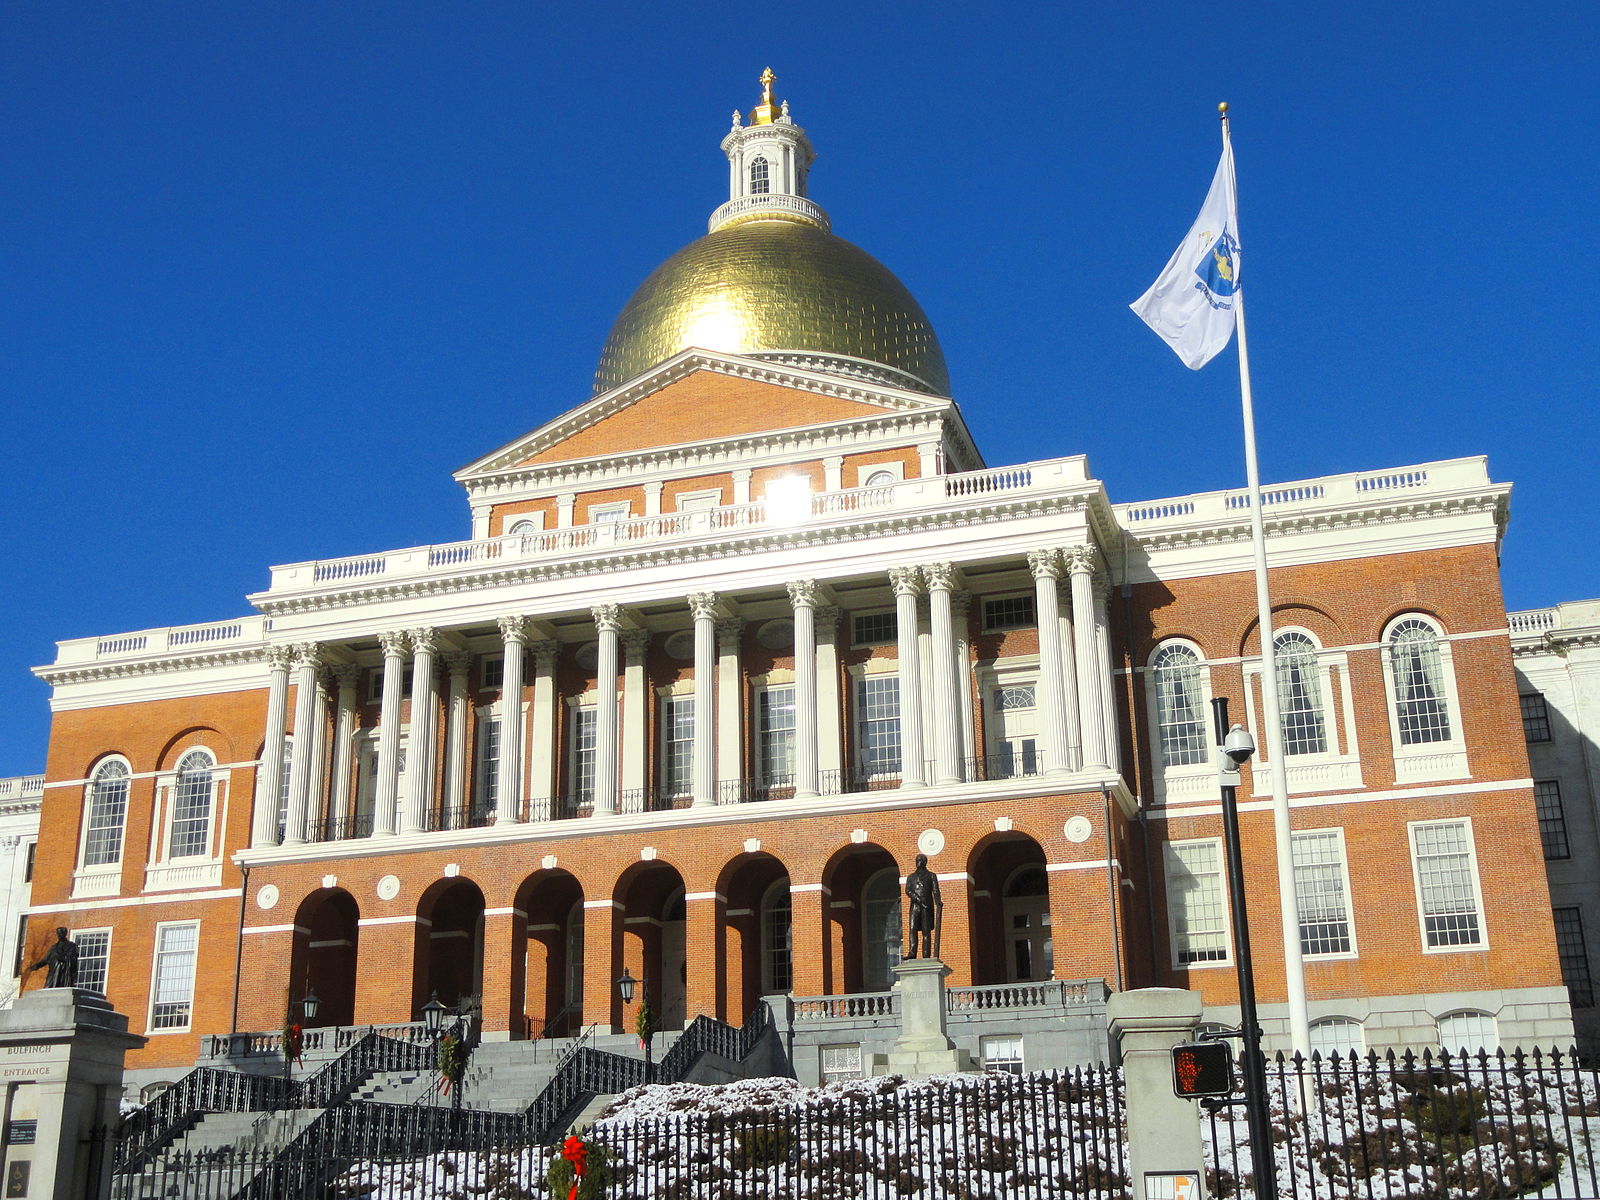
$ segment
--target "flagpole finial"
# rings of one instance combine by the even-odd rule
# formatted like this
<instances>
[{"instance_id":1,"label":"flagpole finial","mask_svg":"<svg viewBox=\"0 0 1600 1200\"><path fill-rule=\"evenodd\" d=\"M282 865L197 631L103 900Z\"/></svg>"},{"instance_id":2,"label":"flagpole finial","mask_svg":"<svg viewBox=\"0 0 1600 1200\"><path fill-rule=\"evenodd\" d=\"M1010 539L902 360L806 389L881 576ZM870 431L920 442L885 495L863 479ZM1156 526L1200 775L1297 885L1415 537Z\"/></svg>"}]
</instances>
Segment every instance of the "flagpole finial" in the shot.
<instances>
[{"instance_id":1,"label":"flagpole finial","mask_svg":"<svg viewBox=\"0 0 1600 1200\"><path fill-rule=\"evenodd\" d=\"M1226 121L1229 111L1229 106L1228 102L1224 101L1219 103L1218 108L1219 117Z\"/></svg>"}]
</instances>

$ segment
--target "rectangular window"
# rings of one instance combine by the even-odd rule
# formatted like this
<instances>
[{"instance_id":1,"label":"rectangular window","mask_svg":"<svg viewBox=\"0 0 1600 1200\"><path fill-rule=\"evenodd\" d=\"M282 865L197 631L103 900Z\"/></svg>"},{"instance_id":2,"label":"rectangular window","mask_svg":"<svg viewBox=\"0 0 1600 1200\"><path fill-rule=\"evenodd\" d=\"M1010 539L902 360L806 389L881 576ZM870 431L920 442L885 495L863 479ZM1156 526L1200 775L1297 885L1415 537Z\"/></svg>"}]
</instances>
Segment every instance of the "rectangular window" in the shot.
<instances>
[{"instance_id":1,"label":"rectangular window","mask_svg":"<svg viewBox=\"0 0 1600 1200\"><path fill-rule=\"evenodd\" d=\"M290 800L294 744L292 736L285 736L279 784L277 827L277 837L279 844L283 842L286 830Z\"/></svg>"},{"instance_id":2,"label":"rectangular window","mask_svg":"<svg viewBox=\"0 0 1600 1200\"><path fill-rule=\"evenodd\" d=\"M574 803L588 803L594 800L596 756L596 725L597 709L592 706L581 706L573 709L572 744L572 799Z\"/></svg>"},{"instance_id":3,"label":"rectangular window","mask_svg":"<svg viewBox=\"0 0 1600 1200\"><path fill-rule=\"evenodd\" d=\"M486 657L481 662L481 681L480 688L484 691L499 691L503 685L505 661L503 655Z\"/></svg>"},{"instance_id":4,"label":"rectangular window","mask_svg":"<svg viewBox=\"0 0 1600 1200\"><path fill-rule=\"evenodd\" d=\"M1593 990L1584 937L1581 911L1574 906L1553 909L1558 954L1563 980L1569 992L1570 1003L1575 1008L1588 1008L1594 1005Z\"/></svg>"},{"instance_id":5,"label":"rectangular window","mask_svg":"<svg viewBox=\"0 0 1600 1200\"><path fill-rule=\"evenodd\" d=\"M980 1052L984 1069L988 1073L1003 1073L1021 1076L1024 1072L1023 1040L1020 1036L1004 1035L1000 1036L985 1036L980 1039Z\"/></svg>"},{"instance_id":6,"label":"rectangular window","mask_svg":"<svg viewBox=\"0 0 1600 1200\"><path fill-rule=\"evenodd\" d=\"M1349 954L1352 950L1347 872L1342 838L1338 830L1325 830L1292 833L1292 854L1297 908L1299 912L1301 947L1303 955Z\"/></svg>"},{"instance_id":7,"label":"rectangular window","mask_svg":"<svg viewBox=\"0 0 1600 1200\"><path fill-rule=\"evenodd\" d=\"M758 693L758 761L759 781L768 784L790 782L794 771L795 689L791 686L766 688Z\"/></svg>"},{"instance_id":8,"label":"rectangular window","mask_svg":"<svg viewBox=\"0 0 1600 1200\"><path fill-rule=\"evenodd\" d=\"M826 1045L821 1047L821 1073L824 1084L838 1080L860 1078L862 1074L861 1049L859 1043L846 1045Z\"/></svg>"},{"instance_id":9,"label":"rectangular window","mask_svg":"<svg viewBox=\"0 0 1600 1200\"><path fill-rule=\"evenodd\" d=\"M372 670L368 676L368 689L367 702L376 704L381 702L383 689L383 672L381 667ZM412 672L402 666L401 670L402 682L401 694L403 699L411 697L412 689Z\"/></svg>"},{"instance_id":10,"label":"rectangular window","mask_svg":"<svg viewBox=\"0 0 1600 1200\"><path fill-rule=\"evenodd\" d=\"M661 702L662 756L660 775L660 786L663 794L674 797L688 795L692 791L695 699L693 695L664 696Z\"/></svg>"},{"instance_id":11,"label":"rectangular window","mask_svg":"<svg viewBox=\"0 0 1600 1200\"><path fill-rule=\"evenodd\" d=\"M893 644L897 642L897 614L892 611L857 615L853 620L853 644L863 646Z\"/></svg>"},{"instance_id":12,"label":"rectangular window","mask_svg":"<svg viewBox=\"0 0 1600 1200\"><path fill-rule=\"evenodd\" d=\"M125 776L107 780L98 780L90 786L89 812L84 855L85 867L112 865L120 861L128 792L128 782Z\"/></svg>"},{"instance_id":13,"label":"rectangular window","mask_svg":"<svg viewBox=\"0 0 1600 1200\"><path fill-rule=\"evenodd\" d=\"M901 769L901 742L899 680L897 675L872 675L857 680L856 714L859 772L866 777L898 775Z\"/></svg>"},{"instance_id":14,"label":"rectangular window","mask_svg":"<svg viewBox=\"0 0 1600 1200\"><path fill-rule=\"evenodd\" d=\"M1567 832L1559 782L1554 780L1534 782L1536 810L1544 856L1547 860L1568 858L1570 854Z\"/></svg>"},{"instance_id":15,"label":"rectangular window","mask_svg":"<svg viewBox=\"0 0 1600 1200\"><path fill-rule=\"evenodd\" d=\"M479 814L487 814L495 811L497 807L501 732L501 724L499 718L486 716L479 720L476 748L474 811Z\"/></svg>"},{"instance_id":16,"label":"rectangular window","mask_svg":"<svg viewBox=\"0 0 1600 1200\"><path fill-rule=\"evenodd\" d=\"M79 949L76 987L104 994L108 970L109 946L111 933L109 929L94 930L76 930L70 935Z\"/></svg>"},{"instance_id":17,"label":"rectangular window","mask_svg":"<svg viewBox=\"0 0 1600 1200\"><path fill-rule=\"evenodd\" d=\"M1527 742L1546 742L1551 740L1551 731L1547 705L1544 697L1541 693L1521 694L1519 700L1525 738Z\"/></svg>"},{"instance_id":18,"label":"rectangular window","mask_svg":"<svg viewBox=\"0 0 1600 1200\"><path fill-rule=\"evenodd\" d=\"M13 976L20 976L25 964L26 944L27 916L24 914L18 917L13 972Z\"/></svg>"},{"instance_id":19,"label":"rectangular window","mask_svg":"<svg viewBox=\"0 0 1600 1200\"><path fill-rule=\"evenodd\" d=\"M679 493L674 502L676 510L681 512L702 511L718 507L721 503L721 489L712 489L702 491Z\"/></svg>"},{"instance_id":20,"label":"rectangular window","mask_svg":"<svg viewBox=\"0 0 1600 1200\"><path fill-rule=\"evenodd\" d=\"M1413 824L1412 831L1415 877L1421 912L1425 947L1446 948L1475 946L1482 944L1481 915L1477 898L1477 879L1469 825L1466 819Z\"/></svg>"},{"instance_id":21,"label":"rectangular window","mask_svg":"<svg viewBox=\"0 0 1600 1200\"><path fill-rule=\"evenodd\" d=\"M150 1023L149 1027L153 1030L188 1028L191 1019L198 937L198 923L158 925L154 964Z\"/></svg>"},{"instance_id":22,"label":"rectangular window","mask_svg":"<svg viewBox=\"0 0 1600 1200\"><path fill-rule=\"evenodd\" d=\"M190 772L180 771L173 793L169 858L176 859L190 857L204 857L210 853L210 822L213 790L211 772L203 770Z\"/></svg>"},{"instance_id":23,"label":"rectangular window","mask_svg":"<svg viewBox=\"0 0 1600 1200\"><path fill-rule=\"evenodd\" d=\"M588 511L590 523L595 524L620 522L629 519L631 514L631 502L623 502L591 505Z\"/></svg>"},{"instance_id":24,"label":"rectangular window","mask_svg":"<svg viewBox=\"0 0 1600 1200\"><path fill-rule=\"evenodd\" d=\"M992 744L996 755L988 765L988 777L998 779L1032 776L1040 770L1035 733L1037 716L1037 686L1030 683L1005 685L994 688L990 694L990 704L994 717Z\"/></svg>"},{"instance_id":25,"label":"rectangular window","mask_svg":"<svg viewBox=\"0 0 1600 1200\"><path fill-rule=\"evenodd\" d=\"M1034 595L1029 594L983 600L983 630L996 631L1032 627L1037 624Z\"/></svg>"},{"instance_id":26,"label":"rectangular window","mask_svg":"<svg viewBox=\"0 0 1600 1200\"><path fill-rule=\"evenodd\" d=\"M36 859L37 842L28 842L26 849L24 883L33 881Z\"/></svg>"},{"instance_id":27,"label":"rectangular window","mask_svg":"<svg viewBox=\"0 0 1600 1200\"><path fill-rule=\"evenodd\" d=\"M1166 845L1166 866L1169 921L1176 965L1227 961L1229 957L1229 939L1222 873L1221 841L1211 840L1170 843Z\"/></svg>"}]
</instances>

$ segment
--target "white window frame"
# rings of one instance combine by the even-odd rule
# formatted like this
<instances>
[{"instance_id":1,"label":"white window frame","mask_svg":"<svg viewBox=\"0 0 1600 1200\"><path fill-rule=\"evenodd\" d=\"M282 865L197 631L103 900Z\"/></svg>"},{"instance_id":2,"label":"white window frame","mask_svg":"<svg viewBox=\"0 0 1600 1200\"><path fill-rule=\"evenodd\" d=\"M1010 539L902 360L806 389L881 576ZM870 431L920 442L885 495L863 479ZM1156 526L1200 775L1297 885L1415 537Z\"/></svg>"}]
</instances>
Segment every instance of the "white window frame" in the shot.
<instances>
[{"instance_id":1,"label":"white window frame","mask_svg":"<svg viewBox=\"0 0 1600 1200\"><path fill-rule=\"evenodd\" d=\"M145 871L143 888L146 892L220 886L222 878L223 838L227 817L228 773L220 768L217 754L205 745L193 745L180 750L172 769L158 774L155 781L155 811L152 823L150 852ZM201 854L177 856L173 853L174 824L176 820L180 777L178 768L193 754L205 755L210 773L206 825L206 848ZM287 781L289 773L287 757L284 765L283 780Z\"/></svg>"},{"instance_id":2,"label":"white window frame","mask_svg":"<svg viewBox=\"0 0 1600 1200\"><path fill-rule=\"evenodd\" d=\"M509 515L505 526L506 536L524 536L546 530L547 514L543 509Z\"/></svg>"},{"instance_id":3,"label":"white window frame","mask_svg":"<svg viewBox=\"0 0 1600 1200\"><path fill-rule=\"evenodd\" d=\"M198 973L200 920L158 922L155 927L152 949L149 998L145 1033L150 1036L188 1033L193 1026L196 983ZM195 945L189 979L186 1020L180 1025L155 1027L155 1010L160 992L160 971L163 941L167 931L181 928L193 928Z\"/></svg>"},{"instance_id":4,"label":"white window frame","mask_svg":"<svg viewBox=\"0 0 1600 1200\"><path fill-rule=\"evenodd\" d=\"M1044 753L1041 711L1039 705L1039 662L1037 654L999 659L979 671L980 701L983 707L986 763L996 763L1005 756L1006 748L1014 742L1033 741L1036 768L1041 766L1040 756ZM1016 728L1008 728L1005 711L1020 712L1024 710L1000 710L997 699L1004 689L1031 687L1035 692L1035 704L1032 710L1031 731L1026 731L1019 727L1029 722L1018 719ZM1060 764L1042 762L1043 769L1049 769ZM1025 749L1015 761L1025 761Z\"/></svg>"},{"instance_id":5,"label":"white window frame","mask_svg":"<svg viewBox=\"0 0 1600 1200\"><path fill-rule=\"evenodd\" d=\"M1217 791L1217 767L1214 748L1201 763L1167 766L1163 759L1160 738L1160 713L1154 665L1158 656L1169 647L1180 646L1195 654L1198 673L1203 727L1210 731L1210 702L1213 695L1212 674L1209 661L1200 646L1192 640L1180 637L1164 639L1153 648L1144 666L1146 719L1150 735L1153 787L1157 804L1180 803L1215 803Z\"/></svg>"},{"instance_id":6,"label":"white window frame","mask_svg":"<svg viewBox=\"0 0 1600 1200\"><path fill-rule=\"evenodd\" d=\"M1402 784L1471 778L1462 724L1462 711L1453 663L1452 645L1440 623L1423 612L1409 611L1398 615L1385 624L1380 650L1388 719L1395 766L1395 782ZM1402 746L1391 637L1397 626L1411 620L1422 622L1433 630L1439 654L1443 699L1452 737L1441 741Z\"/></svg>"},{"instance_id":7,"label":"white window frame","mask_svg":"<svg viewBox=\"0 0 1600 1200\"><path fill-rule=\"evenodd\" d=\"M985 1073L1020 1075L1026 1074L1025 1039L1021 1034L1006 1033L980 1036L980 1060Z\"/></svg>"},{"instance_id":8,"label":"white window frame","mask_svg":"<svg viewBox=\"0 0 1600 1200\"><path fill-rule=\"evenodd\" d=\"M109 980L109 962L114 931L112 927L95 927L71 930L70 936L79 947L79 977L77 986L83 987L81 975L85 956L83 952L84 939L90 936L103 934L105 938L105 976L101 982L102 986L98 989L90 989L102 996L106 994L104 984Z\"/></svg>"},{"instance_id":9,"label":"white window frame","mask_svg":"<svg viewBox=\"0 0 1600 1200\"><path fill-rule=\"evenodd\" d=\"M861 612L851 612L850 618L851 647L868 647L897 645L898 633L894 636L882 640L862 641L857 638L858 624L861 619L888 616L897 618L896 609L877 609Z\"/></svg>"},{"instance_id":10,"label":"white window frame","mask_svg":"<svg viewBox=\"0 0 1600 1200\"><path fill-rule=\"evenodd\" d=\"M1347 652L1327 649L1314 632L1302 626L1286 626L1274 630L1275 641L1287 634L1300 634L1312 641L1315 657L1327 750L1321 753L1288 756L1285 764L1289 794L1350 790L1363 788L1357 728ZM1270 750L1264 732L1261 692L1262 658L1246 659L1242 665L1249 702L1246 706L1246 718L1259 750L1251 772L1253 795L1263 796L1271 794Z\"/></svg>"},{"instance_id":11,"label":"white window frame","mask_svg":"<svg viewBox=\"0 0 1600 1200\"><path fill-rule=\"evenodd\" d=\"M469 803L469 812L473 814L486 814L497 810L500 753L504 743L502 723L498 713L498 705L491 703L475 707L476 722L474 729L472 787ZM492 727L495 735L495 753L492 759L486 755L487 735Z\"/></svg>"},{"instance_id":12,"label":"white window frame","mask_svg":"<svg viewBox=\"0 0 1600 1200\"><path fill-rule=\"evenodd\" d=\"M504 652L484 655L480 661L478 674L479 692L494 693L503 691L504 667ZM490 665L496 663L500 664L500 679L495 682L490 682Z\"/></svg>"},{"instance_id":13,"label":"white window frame","mask_svg":"<svg viewBox=\"0 0 1600 1200\"><path fill-rule=\"evenodd\" d=\"M780 680L771 677L761 682L752 681L752 708L754 747L753 763L756 783L761 786L788 786L774 781L781 776L788 776L792 783L796 761L797 712L795 705L796 684L792 678ZM788 690L791 722L786 729L780 728L769 731L762 727L762 699L769 694ZM765 735L770 732L788 733L788 755L789 771L775 772L769 770L768 744Z\"/></svg>"},{"instance_id":14,"label":"white window frame","mask_svg":"<svg viewBox=\"0 0 1600 1200\"><path fill-rule=\"evenodd\" d=\"M900 681L897 662L893 660L872 660L850 668L850 720L851 760L856 775L863 780L904 778L905 758L904 717L904 698L897 689L897 727L899 734L899 765L890 771L868 770L863 760L863 745L862 736L865 730L865 714L861 699L862 685L868 680L894 678L898 690Z\"/></svg>"},{"instance_id":15,"label":"white window frame","mask_svg":"<svg viewBox=\"0 0 1600 1200\"><path fill-rule=\"evenodd\" d=\"M677 493L673 498L674 512L698 512L722 506L723 489L719 487Z\"/></svg>"},{"instance_id":16,"label":"white window frame","mask_svg":"<svg viewBox=\"0 0 1600 1200\"><path fill-rule=\"evenodd\" d=\"M80 823L80 834L72 892L72 898L115 895L120 891L122 866L128 852L127 835L132 803L132 786L134 775L129 760L121 754L110 754L95 762L84 788L83 818ZM112 764L119 764L123 769L122 779L124 790L122 812L118 828L118 852L114 860L89 865L86 861L94 806L96 778Z\"/></svg>"},{"instance_id":17,"label":"white window frame","mask_svg":"<svg viewBox=\"0 0 1600 1200\"><path fill-rule=\"evenodd\" d=\"M905 463L899 460L866 464L856 464L857 470L858 487L865 488L889 487L904 480ZM887 480L874 483L868 481L874 477L885 472L891 477Z\"/></svg>"},{"instance_id":18,"label":"white window frame","mask_svg":"<svg viewBox=\"0 0 1600 1200\"><path fill-rule=\"evenodd\" d=\"M595 784L597 780L598 750L598 692L588 692L581 695L568 697L569 725L565 748L568 783L566 801L568 808L574 810L582 804L593 804L595 797ZM595 757L587 795L581 788L579 733L585 710L596 723L596 744L592 751Z\"/></svg>"},{"instance_id":19,"label":"white window frame","mask_svg":"<svg viewBox=\"0 0 1600 1200\"><path fill-rule=\"evenodd\" d=\"M692 796L694 783L694 719L696 715L695 692L691 686L687 691L674 685L659 689L657 703L658 749L656 789L661 797L675 799ZM678 705L687 707L689 737L674 739L674 711ZM676 764L679 768L678 787L670 777L671 769ZM682 761L675 763L672 747L677 744L683 757Z\"/></svg>"},{"instance_id":20,"label":"white window frame","mask_svg":"<svg viewBox=\"0 0 1600 1200\"><path fill-rule=\"evenodd\" d=\"M979 600L981 629L983 633L991 633L1022 629L1037 628L1038 617L1035 592L1031 591L1017 591L992 595L985 595ZM1034 602L1034 614L1032 623L1016 624L992 624L989 618L989 605L1010 600L1026 600Z\"/></svg>"},{"instance_id":21,"label":"white window frame","mask_svg":"<svg viewBox=\"0 0 1600 1200\"><path fill-rule=\"evenodd\" d=\"M1335 1053L1339 1054L1342 1061L1348 1061L1352 1055L1357 1058L1364 1056L1367 1050L1364 1021L1337 1013L1312 1020L1309 1027L1311 1035L1311 1051L1325 1060ZM1347 1031L1353 1029L1355 1033L1353 1044L1346 1042L1346 1048L1324 1048L1317 1045L1317 1030L1337 1028Z\"/></svg>"},{"instance_id":22,"label":"white window frame","mask_svg":"<svg viewBox=\"0 0 1600 1200\"><path fill-rule=\"evenodd\" d=\"M788 994L793 990L793 923L792 894L789 881L786 876L772 883L763 895L758 907L761 991L763 995ZM785 928L786 944L780 948L774 942L773 914L780 911L773 902L781 890L784 900L783 911L790 915ZM789 979L781 983L776 976L776 967L781 957Z\"/></svg>"},{"instance_id":23,"label":"white window frame","mask_svg":"<svg viewBox=\"0 0 1600 1200\"><path fill-rule=\"evenodd\" d=\"M357 775L355 805L351 818L358 819L363 815L371 818L373 831L377 830L376 809L378 781L378 754L380 746L381 728L374 728L357 733L356 750ZM398 829L406 798L409 733L410 725L402 723L397 741L397 756L399 760L399 771L397 776L395 828Z\"/></svg>"},{"instance_id":24,"label":"white window frame","mask_svg":"<svg viewBox=\"0 0 1600 1200\"><path fill-rule=\"evenodd\" d=\"M1224 848L1220 837L1168 840L1163 846L1163 874L1171 965L1173 969L1189 971L1231 967L1233 963L1233 939ZM1173 884L1175 867L1190 868L1179 858L1178 847L1210 845L1215 849L1221 939L1224 953L1221 958L1185 962L1181 960L1179 945L1178 909Z\"/></svg>"},{"instance_id":25,"label":"white window frame","mask_svg":"<svg viewBox=\"0 0 1600 1200\"><path fill-rule=\"evenodd\" d=\"M1481 887L1481 876L1476 852L1474 831L1471 817L1460 817L1413 821L1407 823L1419 934L1422 952L1426 954L1477 953L1490 950L1485 909ZM1472 944L1429 946L1426 925L1420 866L1417 850L1417 833L1420 828L1453 824L1463 827L1476 911L1479 940Z\"/></svg>"},{"instance_id":26,"label":"white window frame","mask_svg":"<svg viewBox=\"0 0 1600 1200\"><path fill-rule=\"evenodd\" d=\"M1435 1022L1436 1036L1439 1046L1453 1057L1461 1055L1475 1056L1481 1049L1492 1055L1500 1048L1500 1039L1497 1014L1479 1009L1457 1009L1440 1015ZM1444 1030L1445 1023L1460 1018L1471 1018L1485 1022L1492 1033L1492 1044L1486 1042L1480 1046L1469 1046L1460 1040L1459 1035L1447 1041Z\"/></svg>"},{"instance_id":27,"label":"white window frame","mask_svg":"<svg viewBox=\"0 0 1600 1200\"><path fill-rule=\"evenodd\" d=\"M1348 951L1306 952L1302 949L1302 956L1307 959L1326 961L1355 958L1359 956L1344 830L1342 827L1293 830L1291 834L1291 859L1295 840L1333 836L1337 851L1337 864L1306 864L1313 866L1336 865L1341 886L1344 907L1343 918L1350 945ZM1295 874L1296 909L1301 908L1301 892L1299 875ZM1296 873L1301 864L1293 863ZM1305 923L1303 916L1300 923Z\"/></svg>"},{"instance_id":28,"label":"white window frame","mask_svg":"<svg viewBox=\"0 0 1600 1200\"><path fill-rule=\"evenodd\" d=\"M590 504L587 510L587 523L592 525L614 523L632 519L632 501L614 501Z\"/></svg>"}]
</instances>

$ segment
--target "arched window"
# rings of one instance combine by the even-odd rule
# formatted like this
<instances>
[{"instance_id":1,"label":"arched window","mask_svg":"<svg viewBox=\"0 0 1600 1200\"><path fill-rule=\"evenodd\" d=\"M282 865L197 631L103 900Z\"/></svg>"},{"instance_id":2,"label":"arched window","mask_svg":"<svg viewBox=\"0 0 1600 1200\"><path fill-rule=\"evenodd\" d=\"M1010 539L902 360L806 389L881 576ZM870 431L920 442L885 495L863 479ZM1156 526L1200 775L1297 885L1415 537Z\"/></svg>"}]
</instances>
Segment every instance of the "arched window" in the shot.
<instances>
[{"instance_id":1,"label":"arched window","mask_svg":"<svg viewBox=\"0 0 1600 1200\"><path fill-rule=\"evenodd\" d=\"M83 862L85 867L118 863L121 857L128 798L130 770L124 761L113 759L103 763L93 774L88 802L88 817Z\"/></svg>"},{"instance_id":2,"label":"arched window","mask_svg":"<svg viewBox=\"0 0 1600 1200\"><path fill-rule=\"evenodd\" d=\"M1207 754L1205 707L1199 658L1189 646L1175 643L1159 648L1152 661L1152 674L1155 687L1160 754L1163 766L1191 765L1205 762Z\"/></svg>"},{"instance_id":3,"label":"arched window","mask_svg":"<svg viewBox=\"0 0 1600 1200\"><path fill-rule=\"evenodd\" d=\"M784 879L774 883L763 898L761 915L762 991L764 995L787 993L792 985L792 904L789 883Z\"/></svg>"},{"instance_id":4,"label":"arched window","mask_svg":"<svg viewBox=\"0 0 1600 1200\"><path fill-rule=\"evenodd\" d=\"M893 982L893 967L901 961L902 933L901 893L897 873L892 869L885 869L872 877L863 889L861 910L863 961L863 982L865 991L886 991Z\"/></svg>"},{"instance_id":5,"label":"arched window","mask_svg":"<svg viewBox=\"0 0 1600 1200\"><path fill-rule=\"evenodd\" d=\"M766 159L758 155L751 163L749 169L749 194L767 194L770 190L769 167Z\"/></svg>"},{"instance_id":6,"label":"arched window","mask_svg":"<svg viewBox=\"0 0 1600 1200\"><path fill-rule=\"evenodd\" d=\"M1365 1049L1363 1024L1356 1020L1340 1017L1329 1017L1312 1022L1310 1026L1310 1046L1312 1053L1326 1059L1335 1054L1345 1058L1361 1055Z\"/></svg>"},{"instance_id":7,"label":"arched window","mask_svg":"<svg viewBox=\"0 0 1600 1200\"><path fill-rule=\"evenodd\" d=\"M1465 1010L1440 1017L1437 1024L1439 1044L1447 1052L1453 1054L1477 1054L1480 1050L1493 1054L1499 1047L1497 1021L1493 1014L1476 1010Z\"/></svg>"},{"instance_id":8,"label":"arched window","mask_svg":"<svg viewBox=\"0 0 1600 1200\"><path fill-rule=\"evenodd\" d=\"M168 858L200 857L208 856L210 848L210 824L212 808L214 759L205 749L192 749L179 762L176 782L173 791Z\"/></svg>"},{"instance_id":9,"label":"arched window","mask_svg":"<svg viewBox=\"0 0 1600 1200\"><path fill-rule=\"evenodd\" d=\"M870 487L887 486L899 481L893 472L886 470L879 470L871 473L866 479L863 486Z\"/></svg>"},{"instance_id":10,"label":"arched window","mask_svg":"<svg viewBox=\"0 0 1600 1200\"><path fill-rule=\"evenodd\" d=\"M540 526L530 519L524 519L516 522L508 529L508 535L528 535L540 531Z\"/></svg>"},{"instance_id":11,"label":"arched window","mask_svg":"<svg viewBox=\"0 0 1600 1200\"><path fill-rule=\"evenodd\" d=\"M1326 753L1328 749L1322 690L1317 657L1318 647L1306 633L1290 630L1277 635L1274 640L1277 686L1285 752L1289 756Z\"/></svg>"},{"instance_id":12,"label":"arched window","mask_svg":"<svg viewBox=\"0 0 1600 1200\"><path fill-rule=\"evenodd\" d=\"M1387 639L1397 728L1400 745L1407 746L1451 741L1453 735L1447 696L1449 692L1437 629L1423 618L1413 616L1401 619L1392 626Z\"/></svg>"}]
</instances>

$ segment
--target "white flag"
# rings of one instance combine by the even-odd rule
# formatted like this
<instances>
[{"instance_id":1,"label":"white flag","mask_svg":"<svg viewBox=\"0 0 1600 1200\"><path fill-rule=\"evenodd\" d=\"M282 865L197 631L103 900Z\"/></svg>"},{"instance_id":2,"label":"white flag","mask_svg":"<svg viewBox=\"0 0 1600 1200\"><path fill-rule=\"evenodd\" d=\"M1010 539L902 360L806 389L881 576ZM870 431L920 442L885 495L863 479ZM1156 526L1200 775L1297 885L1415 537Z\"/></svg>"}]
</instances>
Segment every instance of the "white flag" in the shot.
<instances>
[{"instance_id":1,"label":"white flag","mask_svg":"<svg viewBox=\"0 0 1600 1200\"><path fill-rule=\"evenodd\" d=\"M1231 147L1226 146L1199 217L1151 288L1129 307L1167 342L1189 368L1199 369L1224 348L1233 334L1240 277L1240 252L1237 234L1237 212Z\"/></svg>"}]
</instances>

